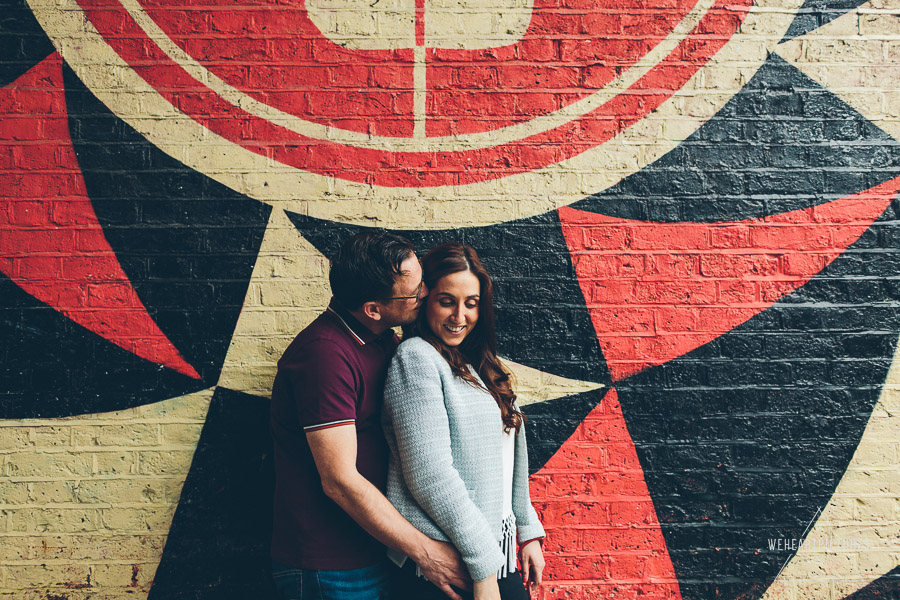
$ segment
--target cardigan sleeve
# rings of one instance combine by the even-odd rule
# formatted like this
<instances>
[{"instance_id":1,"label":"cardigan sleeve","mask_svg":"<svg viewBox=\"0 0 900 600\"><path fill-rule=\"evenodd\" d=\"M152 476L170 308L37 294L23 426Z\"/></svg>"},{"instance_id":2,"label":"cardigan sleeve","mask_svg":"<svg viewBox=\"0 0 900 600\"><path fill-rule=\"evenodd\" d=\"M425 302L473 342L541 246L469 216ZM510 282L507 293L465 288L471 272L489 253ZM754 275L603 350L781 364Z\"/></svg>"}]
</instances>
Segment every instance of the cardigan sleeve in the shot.
<instances>
[{"instance_id":1,"label":"cardigan sleeve","mask_svg":"<svg viewBox=\"0 0 900 600\"><path fill-rule=\"evenodd\" d=\"M516 435L514 461L512 509L516 519L517 539L519 544L532 540L545 537L545 532L530 499L528 459L525 429L525 424L522 424L521 429Z\"/></svg>"},{"instance_id":2,"label":"cardigan sleeve","mask_svg":"<svg viewBox=\"0 0 900 600\"><path fill-rule=\"evenodd\" d=\"M505 560L490 525L469 496L462 478L453 466L449 420L444 401L442 381L438 361L444 360L426 341L401 344L391 363L386 380L384 410L395 434L401 470L406 484L413 497L456 547L474 580L482 580L499 570Z\"/></svg>"}]
</instances>

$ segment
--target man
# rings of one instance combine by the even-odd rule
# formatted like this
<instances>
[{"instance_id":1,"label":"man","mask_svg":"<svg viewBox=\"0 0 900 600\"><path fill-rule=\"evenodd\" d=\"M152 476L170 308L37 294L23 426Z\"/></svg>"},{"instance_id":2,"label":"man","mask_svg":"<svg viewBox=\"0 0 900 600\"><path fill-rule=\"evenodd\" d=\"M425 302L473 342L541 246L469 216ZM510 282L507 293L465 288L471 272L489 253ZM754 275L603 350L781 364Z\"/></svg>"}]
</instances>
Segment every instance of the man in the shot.
<instances>
[{"instance_id":1,"label":"man","mask_svg":"<svg viewBox=\"0 0 900 600\"><path fill-rule=\"evenodd\" d=\"M454 547L429 539L407 522L383 496L389 454L380 421L385 373L398 341L391 328L414 320L428 291L422 279L422 268L409 241L396 235L364 232L347 240L331 260L330 281L333 297L328 309L297 336L280 359L272 393L271 420L276 476L273 536L271 550L276 587L285 600L326 599L380 600L387 597L388 579L384 544L412 558L426 577L452 598L460 599L450 586L464 587L465 570Z\"/></svg>"}]
</instances>

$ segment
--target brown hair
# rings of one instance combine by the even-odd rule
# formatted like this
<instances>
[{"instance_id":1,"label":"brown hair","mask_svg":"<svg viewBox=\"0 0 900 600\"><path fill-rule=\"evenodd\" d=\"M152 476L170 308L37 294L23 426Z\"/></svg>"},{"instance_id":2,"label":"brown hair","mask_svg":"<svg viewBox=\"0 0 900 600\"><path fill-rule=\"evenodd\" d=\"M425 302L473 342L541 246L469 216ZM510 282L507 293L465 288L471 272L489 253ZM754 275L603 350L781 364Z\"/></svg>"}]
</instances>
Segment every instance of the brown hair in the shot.
<instances>
[{"instance_id":1,"label":"brown hair","mask_svg":"<svg viewBox=\"0 0 900 600\"><path fill-rule=\"evenodd\" d=\"M410 334L420 336L434 346L447 361L453 373L475 387L486 389L494 398L500 408L505 430L515 429L518 433L525 417L514 405L516 396L512 389L509 373L504 369L497 356L497 347L493 301L493 288L490 276L472 247L456 242L451 242L437 246L428 252L423 260L424 281L430 290L440 279L456 272L469 271L477 277L480 283L479 316L475 326L458 347L447 346L431 329L427 321L427 309L420 310L417 320L410 327ZM467 364L471 364L481 378L481 382L468 371Z\"/></svg>"}]
</instances>

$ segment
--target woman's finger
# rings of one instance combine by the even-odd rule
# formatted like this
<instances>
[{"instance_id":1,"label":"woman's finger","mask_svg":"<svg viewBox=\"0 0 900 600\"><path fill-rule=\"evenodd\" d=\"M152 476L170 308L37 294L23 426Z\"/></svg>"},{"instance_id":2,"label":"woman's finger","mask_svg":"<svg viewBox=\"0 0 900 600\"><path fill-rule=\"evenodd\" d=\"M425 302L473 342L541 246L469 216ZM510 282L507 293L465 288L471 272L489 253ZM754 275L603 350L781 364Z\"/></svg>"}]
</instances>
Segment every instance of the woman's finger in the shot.
<instances>
[{"instance_id":1,"label":"woman's finger","mask_svg":"<svg viewBox=\"0 0 900 600\"><path fill-rule=\"evenodd\" d=\"M537 567L537 565L533 565L534 573L533 580L533 584L539 588L542 584L542 575L543 567Z\"/></svg>"},{"instance_id":2,"label":"woman's finger","mask_svg":"<svg viewBox=\"0 0 900 600\"><path fill-rule=\"evenodd\" d=\"M535 554L532 549L528 552L529 574L529 578L533 585L536 583L536 576L538 569L538 561L540 558L540 556Z\"/></svg>"}]
</instances>

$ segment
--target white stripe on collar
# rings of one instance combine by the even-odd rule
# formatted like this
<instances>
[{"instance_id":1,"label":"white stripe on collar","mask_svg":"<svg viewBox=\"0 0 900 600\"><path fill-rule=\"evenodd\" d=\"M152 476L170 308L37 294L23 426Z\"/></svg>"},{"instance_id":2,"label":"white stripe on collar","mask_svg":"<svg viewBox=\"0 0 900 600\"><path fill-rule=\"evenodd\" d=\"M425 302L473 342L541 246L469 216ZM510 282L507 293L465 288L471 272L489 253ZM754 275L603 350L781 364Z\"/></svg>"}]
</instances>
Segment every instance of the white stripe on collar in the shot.
<instances>
[{"instance_id":1,"label":"white stripe on collar","mask_svg":"<svg viewBox=\"0 0 900 600\"><path fill-rule=\"evenodd\" d=\"M339 314L329 305L326 310L330 312L335 316L336 316L345 327L357 341L361 345L365 345L365 341L359 336Z\"/></svg>"}]
</instances>

